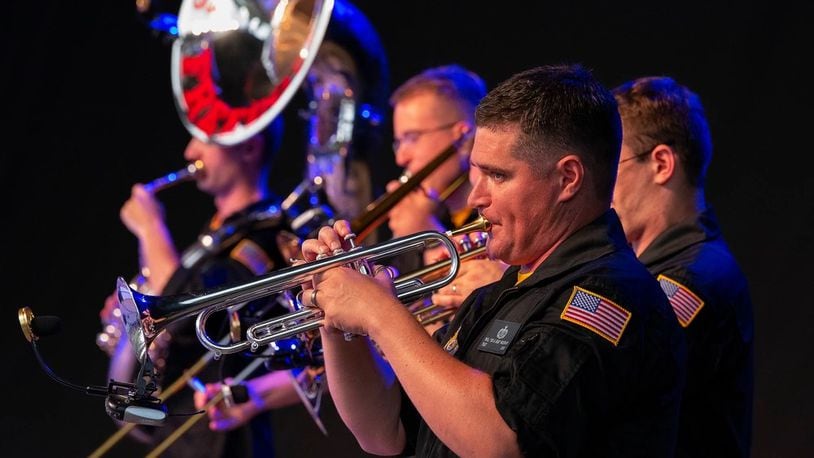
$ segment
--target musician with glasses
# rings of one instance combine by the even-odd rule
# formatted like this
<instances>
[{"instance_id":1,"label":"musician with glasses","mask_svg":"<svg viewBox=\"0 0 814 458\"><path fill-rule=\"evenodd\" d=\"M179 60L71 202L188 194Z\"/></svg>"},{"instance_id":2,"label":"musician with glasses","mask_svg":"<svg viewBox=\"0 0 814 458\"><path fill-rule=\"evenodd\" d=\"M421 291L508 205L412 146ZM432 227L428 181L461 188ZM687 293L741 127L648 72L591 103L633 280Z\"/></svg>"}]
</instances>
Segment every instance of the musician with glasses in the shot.
<instances>
[{"instance_id":1,"label":"musician with glasses","mask_svg":"<svg viewBox=\"0 0 814 458\"><path fill-rule=\"evenodd\" d=\"M459 65L451 64L426 69L400 85L390 97L393 114L394 150L396 163L409 175L416 173L450 145L457 142L457 152L424 180L418 189L396 204L389 213L388 225L395 238L426 230L442 231L459 227L475 218L478 214L466 201L471 188L468 178L470 152L472 147L475 108L486 92L486 84L479 75ZM453 284L438 291L431 299L433 304L450 309L456 309L473 289L498 279L508 266L498 261L481 259L468 261ZM427 250L422 259L400 261L398 266L401 271L411 271L422 265L438 261L438 251ZM388 191L393 192L402 183L394 181L387 185Z\"/></svg>"},{"instance_id":2,"label":"musician with glasses","mask_svg":"<svg viewBox=\"0 0 814 458\"><path fill-rule=\"evenodd\" d=\"M179 254L166 223L163 207L152 192L140 184L134 185L130 197L120 209L121 222L138 238L143 271L149 272L146 287L153 295L170 295L199 291L249 279L287 265L289 258L299 250L299 239L289 231L277 197L269 189L268 177L281 140L283 121L279 118L261 133L233 146L226 147L192 138L184 151L184 159L191 162L203 161L203 169L194 176L198 189L212 196L216 212L202 230L197 242ZM198 422L161 456L270 456L273 452L271 414L258 415L241 428L225 433L209 431L205 421ZM204 352L195 334L195 316L171 324L158 340L165 347L153 355L166 361L156 361L161 385L165 387L184 375L184 371L194 365ZM210 336L226 336L231 329L269 315L279 305L273 300L262 299L249 303L234 315L214 317ZM127 338L121 338L111 357L109 376L114 380L131 381L137 368L134 355ZM214 382L237 373L248 363L243 357L226 357L209 365L196 377L204 382ZM169 416L166 426L138 430L141 437L156 445L186 420L187 416ZM195 413L192 386L165 400L170 413ZM292 385L281 375L279 395L289 404L299 403L299 399ZM101 313L103 321L121 320L112 316L117 304L114 297L110 297Z\"/></svg>"},{"instance_id":3,"label":"musician with glasses","mask_svg":"<svg viewBox=\"0 0 814 458\"><path fill-rule=\"evenodd\" d=\"M344 420L365 449L375 453L426 456L672 456L686 359L685 338L656 279L639 263L626 241L618 218L610 206L622 135L617 106L612 94L579 65L542 66L515 75L490 92L477 106L475 138L470 160L473 188L467 202L492 222L487 247L489 255L512 265L499 282L477 290L468 297L447 330L430 338L395 297L387 268L373 279L343 265L320 273L303 293L304 303L324 310L323 349L332 396ZM350 225L341 221L302 244L306 261L348 244L345 240ZM358 336L347 342L345 331Z\"/></svg>"},{"instance_id":4,"label":"musician with glasses","mask_svg":"<svg viewBox=\"0 0 814 458\"><path fill-rule=\"evenodd\" d=\"M471 209L465 201L470 189L467 178L469 155L471 149L475 107L486 92L485 83L478 75L458 65L447 65L428 69L410 78L395 90L390 98L393 114L394 151L396 164L409 176L420 170L446 148L457 142L457 152L440 166L423 181L418 189L396 204L389 214L388 224L395 238L425 230L444 230L454 226L460 226L470 218ZM387 190L391 192L400 186L399 180L388 183ZM449 195L441 203L441 197L446 191Z\"/></svg>"},{"instance_id":5,"label":"musician with glasses","mask_svg":"<svg viewBox=\"0 0 814 458\"><path fill-rule=\"evenodd\" d=\"M712 157L711 136L700 97L670 77L642 77L625 83L614 90L622 119L623 141L613 203L623 225L627 237L638 257L659 280L687 337L688 349L687 385L683 397L679 429L677 456L686 457L709 456L748 457L751 446L753 380L753 310L747 281L721 234L721 230L704 192L706 173Z\"/></svg>"}]
</instances>

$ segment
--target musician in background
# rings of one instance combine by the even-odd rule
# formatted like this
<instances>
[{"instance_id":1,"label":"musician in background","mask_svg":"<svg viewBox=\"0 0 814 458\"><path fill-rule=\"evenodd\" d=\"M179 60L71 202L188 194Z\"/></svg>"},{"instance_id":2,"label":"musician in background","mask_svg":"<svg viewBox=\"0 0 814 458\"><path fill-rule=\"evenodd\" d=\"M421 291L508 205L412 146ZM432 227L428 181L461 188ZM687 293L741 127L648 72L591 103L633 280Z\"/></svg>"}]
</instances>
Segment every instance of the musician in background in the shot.
<instances>
[{"instance_id":1,"label":"musician in background","mask_svg":"<svg viewBox=\"0 0 814 458\"><path fill-rule=\"evenodd\" d=\"M304 88L309 101L307 141L306 179L311 182L316 175L322 177L328 200L338 218L355 218L373 199L370 177L370 160L384 146L381 120L386 109L390 87L389 66L384 47L375 29L363 12L348 2L340 1L335 9L324 40L304 82ZM221 401L207 409L209 427L214 431L227 431L238 428L270 410L275 410L275 430L278 434L277 449L284 455L349 457L366 456L340 418L327 392L327 384L320 368L310 368L298 374L303 380L315 382L302 388L317 412L311 412L324 427L324 434L317 429L310 418L302 419L305 410L300 406L286 407L290 402L285 384L291 384L289 372L275 372L251 378L244 383L249 394L250 402L230 406ZM220 391L222 383L206 384L206 392L195 394L196 404L200 409ZM325 395L312 395L320 389L325 389ZM307 225L318 231L320 224ZM353 135L348 136L350 126Z\"/></svg>"},{"instance_id":2,"label":"musician in background","mask_svg":"<svg viewBox=\"0 0 814 458\"><path fill-rule=\"evenodd\" d=\"M279 199L269 191L268 176L282 137L282 125L279 119L261 133L237 145L225 147L192 138L184 151L184 159L191 162L202 160L204 168L194 176L197 188L213 197L215 213L202 230L197 242L179 254L165 221L163 208L154 193L137 183L120 211L121 222L138 238L142 271L149 273L145 287L153 295L171 295L198 291L248 279L285 266L298 247L298 239L287 230L286 220L279 207ZM256 417L244 426L227 433L210 432L205 421L199 422L172 445L163 456L272 456L274 452L270 414L266 413ZM154 358L160 375L160 385L165 387L183 375L183 371L193 365L205 351L195 335L195 316L172 323L158 340L165 349L155 348ZM236 316L224 312L214 319L209 334L219 339L242 321L244 326L270 313L278 305L271 299L260 299L244 306ZM111 358L110 379L130 381L137 367L128 340L122 337ZM227 356L210 364L196 377L205 382L213 382L235 374L248 363L240 356ZM165 400L170 413L191 413L196 411L190 387ZM188 418L171 416L163 427L140 431L149 435L152 442L157 443ZM292 405L300 401L288 378L279 376L278 396ZM118 319L111 316L116 305L110 297L102 313L103 322Z\"/></svg>"},{"instance_id":3,"label":"musician in background","mask_svg":"<svg viewBox=\"0 0 814 458\"><path fill-rule=\"evenodd\" d=\"M469 156L471 149L475 107L486 92L485 83L477 74L457 65L448 65L425 70L409 79L394 91L389 100L393 109L394 154L397 165L403 168L405 174L412 175L420 170L446 148L457 142L457 153L441 165L423 181L418 189L396 204L389 214L389 226L395 238L426 230L444 231L453 226L459 226L471 218L472 208L467 205L466 199L471 188L468 182ZM391 192L401 184L397 180L387 184L387 190ZM455 186L450 194L441 200L442 196L451 186Z\"/></svg>"},{"instance_id":4,"label":"musician in background","mask_svg":"<svg viewBox=\"0 0 814 458\"><path fill-rule=\"evenodd\" d=\"M498 282L479 289L467 298L447 330L432 340L395 297L388 269L382 269L375 279L342 265L315 275L313 288L303 290L304 302L325 312L322 336L326 371L336 406L364 449L374 453L425 456L631 456L670 457L673 453L686 358L684 336L658 283L637 259L628 245L620 221L610 206L622 135L617 106L612 94L580 65L543 66L514 75L489 93L477 107L477 128L471 158L473 188L468 202L492 222L486 251L512 266ZM344 241L350 225L341 221L302 244L306 261L350 244ZM347 342L345 331L358 336Z\"/></svg>"},{"instance_id":5,"label":"musician in background","mask_svg":"<svg viewBox=\"0 0 814 458\"><path fill-rule=\"evenodd\" d=\"M638 257L659 280L687 337L688 347L687 386L683 395L677 454L681 457L717 456L749 457L751 444L753 380L753 309L746 279L724 240L716 218L705 197L706 172L712 157L712 140L699 96L669 77L643 77L628 82L615 89L623 126L623 143L613 201L613 205L621 220L627 237Z\"/></svg>"},{"instance_id":6,"label":"musician in background","mask_svg":"<svg viewBox=\"0 0 814 458\"><path fill-rule=\"evenodd\" d=\"M442 164L421 183L420 187L396 204L390 212L388 225L394 237L406 236L420 231L433 230L441 232L459 227L477 217L477 211L468 205L467 198L472 188L469 182L469 158L473 140L475 108L486 93L486 85L480 76L461 66L452 64L427 69L410 78L395 90L390 98L393 114L394 150L396 163L409 175L415 174L453 143L457 143L457 152ZM508 266L499 261L481 259L468 261L462 265L458 276L453 284L438 291L431 299L434 304L453 309L457 308L473 289L498 279ZM397 267L404 273L439 260L438 251L426 250L422 260L401 260ZM402 184L396 180L386 186L390 193Z\"/></svg>"}]
</instances>

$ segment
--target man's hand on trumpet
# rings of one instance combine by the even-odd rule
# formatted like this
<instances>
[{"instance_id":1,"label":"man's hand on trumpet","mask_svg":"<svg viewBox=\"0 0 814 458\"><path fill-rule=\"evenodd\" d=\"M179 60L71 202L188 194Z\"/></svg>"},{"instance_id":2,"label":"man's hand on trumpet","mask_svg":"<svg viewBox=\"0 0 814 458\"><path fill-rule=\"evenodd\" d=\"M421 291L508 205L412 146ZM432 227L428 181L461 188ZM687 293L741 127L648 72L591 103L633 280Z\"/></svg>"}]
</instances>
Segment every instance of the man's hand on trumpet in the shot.
<instances>
[{"instance_id":1,"label":"man's hand on trumpet","mask_svg":"<svg viewBox=\"0 0 814 458\"><path fill-rule=\"evenodd\" d=\"M342 267L334 268L314 276L312 285L303 285L302 302L307 306L317 307L323 310L325 327L329 330L339 330L359 335L366 335L383 324L384 319L393 313L406 313L406 309L396 297L393 286L393 269L377 266L375 270L375 277L369 277L352 268ZM309 262L352 248L346 238L351 233L349 221L340 220L332 227L324 227L320 230L318 238L306 240L302 246L303 258Z\"/></svg>"}]
</instances>

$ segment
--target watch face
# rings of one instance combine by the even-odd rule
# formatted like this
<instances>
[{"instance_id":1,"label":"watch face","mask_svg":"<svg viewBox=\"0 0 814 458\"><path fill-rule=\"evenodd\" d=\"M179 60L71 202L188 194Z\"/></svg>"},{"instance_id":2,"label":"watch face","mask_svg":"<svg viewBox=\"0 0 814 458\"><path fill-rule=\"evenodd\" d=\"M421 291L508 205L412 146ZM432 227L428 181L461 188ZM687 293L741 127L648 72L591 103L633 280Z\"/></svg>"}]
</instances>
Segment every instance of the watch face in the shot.
<instances>
[{"instance_id":1,"label":"watch face","mask_svg":"<svg viewBox=\"0 0 814 458\"><path fill-rule=\"evenodd\" d=\"M135 300L133 292L126 281L120 276L117 281L117 297L122 319L124 323L128 338L135 353L139 361L143 364L147 356L147 350L146 337L141 325L140 312Z\"/></svg>"}]
</instances>

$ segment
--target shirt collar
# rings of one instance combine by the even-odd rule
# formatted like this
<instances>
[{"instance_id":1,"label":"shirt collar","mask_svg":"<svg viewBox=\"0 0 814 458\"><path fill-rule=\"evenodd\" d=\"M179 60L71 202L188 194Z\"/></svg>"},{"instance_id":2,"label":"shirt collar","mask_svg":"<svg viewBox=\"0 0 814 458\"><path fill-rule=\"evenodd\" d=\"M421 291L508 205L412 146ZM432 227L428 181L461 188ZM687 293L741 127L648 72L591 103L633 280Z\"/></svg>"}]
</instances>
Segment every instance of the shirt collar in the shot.
<instances>
[{"instance_id":1,"label":"shirt collar","mask_svg":"<svg viewBox=\"0 0 814 458\"><path fill-rule=\"evenodd\" d=\"M671 256L691 245L697 244L720 236L720 231L717 219L711 208L707 209L696 216L669 227L656 238L639 257L642 263L649 265Z\"/></svg>"},{"instance_id":2,"label":"shirt collar","mask_svg":"<svg viewBox=\"0 0 814 458\"><path fill-rule=\"evenodd\" d=\"M530 277L517 286L521 288L555 276L602 257L617 250L629 250L619 218L613 209L609 209L599 217L576 231L560 244L551 254L535 271ZM504 273L504 278L511 278L512 283L516 282L519 266L512 266Z\"/></svg>"}]
</instances>

